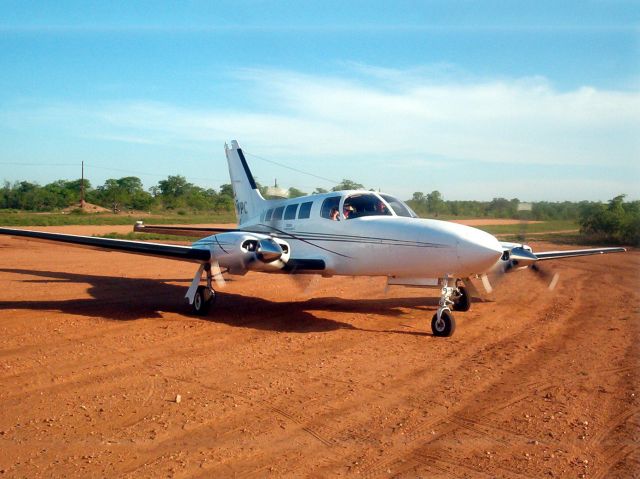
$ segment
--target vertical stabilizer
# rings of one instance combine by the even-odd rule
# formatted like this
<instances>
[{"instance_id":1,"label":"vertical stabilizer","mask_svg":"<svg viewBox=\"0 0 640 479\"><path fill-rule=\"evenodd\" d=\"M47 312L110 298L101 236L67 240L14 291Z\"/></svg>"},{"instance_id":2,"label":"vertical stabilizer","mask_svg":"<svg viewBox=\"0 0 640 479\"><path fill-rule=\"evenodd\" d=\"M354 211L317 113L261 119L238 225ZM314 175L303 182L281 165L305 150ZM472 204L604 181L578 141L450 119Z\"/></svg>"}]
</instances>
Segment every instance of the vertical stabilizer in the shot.
<instances>
[{"instance_id":1,"label":"vertical stabilizer","mask_svg":"<svg viewBox=\"0 0 640 479\"><path fill-rule=\"evenodd\" d=\"M225 143L225 149L234 196L236 213L239 225L246 223L251 219L259 216L266 200L261 195L251 172L246 161L245 157L236 140L232 140L229 148Z\"/></svg>"}]
</instances>

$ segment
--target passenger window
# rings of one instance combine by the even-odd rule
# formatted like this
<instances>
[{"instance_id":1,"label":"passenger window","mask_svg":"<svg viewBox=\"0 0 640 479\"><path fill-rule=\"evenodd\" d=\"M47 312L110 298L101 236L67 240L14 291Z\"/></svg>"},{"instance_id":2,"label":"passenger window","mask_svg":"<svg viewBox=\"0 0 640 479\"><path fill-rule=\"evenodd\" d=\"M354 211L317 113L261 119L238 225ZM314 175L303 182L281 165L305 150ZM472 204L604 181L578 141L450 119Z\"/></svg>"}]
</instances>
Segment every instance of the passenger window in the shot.
<instances>
[{"instance_id":1,"label":"passenger window","mask_svg":"<svg viewBox=\"0 0 640 479\"><path fill-rule=\"evenodd\" d=\"M295 204L287 206L284 215L284 219L286 220L290 220L295 219L298 206L298 204Z\"/></svg>"},{"instance_id":2,"label":"passenger window","mask_svg":"<svg viewBox=\"0 0 640 479\"><path fill-rule=\"evenodd\" d=\"M305 219L310 218L311 206L312 208L313 202L305 202L300 205L300 207L298 215L298 219Z\"/></svg>"},{"instance_id":3,"label":"passenger window","mask_svg":"<svg viewBox=\"0 0 640 479\"><path fill-rule=\"evenodd\" d=\"M275 220L281 220L283 215L284 207L284 206L280 207L279 207L274 210L272 219Z\"/></svg>"},{"instance_id":4,"label":"passenger window","mask_svg":"<svg viewBox=\"0 0 640 479\"><path fill-rule=\"evenodd\" d=\"M270 221L272 217L273 209L268 209L266 212L264 221Z\"/></svg>"},{"instance_id":5,"label":"passenger window","mask_svg":"<svg viewBox=\"0 0 640 479\"><path fill-rule=\"evenodd\" d=\"M326 198L323 202L321 209L321 217L329 219L339 220L339 210L340 196Z\"/></svg>"}]
</instances>

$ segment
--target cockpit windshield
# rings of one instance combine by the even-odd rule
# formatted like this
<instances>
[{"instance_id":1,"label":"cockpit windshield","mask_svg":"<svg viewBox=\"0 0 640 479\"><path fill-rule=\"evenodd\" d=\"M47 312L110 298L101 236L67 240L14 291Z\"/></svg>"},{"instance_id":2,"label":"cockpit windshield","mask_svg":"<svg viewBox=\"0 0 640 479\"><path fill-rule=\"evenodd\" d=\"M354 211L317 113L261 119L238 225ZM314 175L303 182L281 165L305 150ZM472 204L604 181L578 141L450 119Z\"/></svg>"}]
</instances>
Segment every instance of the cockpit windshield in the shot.
<instances>
[{"instance_id":1,"label":"cockpit windshield","mask_svg":"<svg viewBox=\"0 0 640 479\"><path fill-rule=\"evenodd\" d=\"M344 200L343 213L346 219L352 219L365 216L382 215L392 215L388 208L378 196L372 193L360 193L349 196Z\"/></svg>"},{"instance_id":2,"label":"cockpit windshield","mask_svg":"<svg viewBox=\"0 0 640 479\"><path fill-rule=\"evenodd\" d=\"M394 211L397 216L410 217L418 217L405 203L398 199L390 195L384 194L379 194L391 207Z\"/></svg>"}]
</instances>

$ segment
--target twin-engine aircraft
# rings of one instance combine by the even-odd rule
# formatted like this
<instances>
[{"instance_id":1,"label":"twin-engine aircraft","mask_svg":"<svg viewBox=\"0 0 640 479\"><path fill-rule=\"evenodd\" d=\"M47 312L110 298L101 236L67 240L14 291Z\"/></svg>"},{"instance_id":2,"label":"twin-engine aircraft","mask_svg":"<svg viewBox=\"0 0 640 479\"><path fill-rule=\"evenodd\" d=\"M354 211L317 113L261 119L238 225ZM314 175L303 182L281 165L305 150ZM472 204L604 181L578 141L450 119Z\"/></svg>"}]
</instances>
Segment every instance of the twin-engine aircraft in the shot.
<instances>
[{"instance_id":1,"label":"twin-engine aircraft","mask_svg":"<svg viewBox=\"0 0 640 479\"><path fill-rule=\"evenodd\" d=\"M486 288L491 288L486 274L505 273L528 267L536 268L537 262L570 257L617 252L624 252L625 248L605 248L564 251L533 252L529 245L499 242L494 236L478 229L449 222L419 218L405 203L392 195L360 190L341 191L288 199L265 200L259 192L242 150L234 139L225 151L234 193L239 227L232 229L135 225L135 231L164 233L201 237L190 246L184 246L2 228L0 234L24 237L192 262L199 265L185 296L195 314L206 315L217 297L213 285L223 283L223 273L243 275L250 271L286 274L319 274L326 277L337 275L386 277L389 285L440 287L439 306L430 323L435 336L451 336L456 328L452 311L468 311L471 303L472 276L481 279Z\"/></svg>"}]
</instances>

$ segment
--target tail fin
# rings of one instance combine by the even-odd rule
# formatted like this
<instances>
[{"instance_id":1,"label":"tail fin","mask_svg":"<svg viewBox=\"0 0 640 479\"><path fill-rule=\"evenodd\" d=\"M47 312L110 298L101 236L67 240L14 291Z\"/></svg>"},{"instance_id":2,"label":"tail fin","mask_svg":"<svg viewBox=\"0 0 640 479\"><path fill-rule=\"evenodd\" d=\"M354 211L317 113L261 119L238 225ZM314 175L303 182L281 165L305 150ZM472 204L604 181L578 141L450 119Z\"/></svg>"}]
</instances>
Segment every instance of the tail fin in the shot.
<instances>
[{"instance_id":1,"label":"tail fin","mask_svg":"<svg viewBox=\"0 0 640 479\"><path fill-rule=\"evenodd\" d=\"M245 157L236 140L232 140L230 149L225 143L225 153L227 158L230 176L235 199L235 207L239 226L253 218L260 215L266 201L259 192L255 181L246 161Z\"/></svg>"}]
</instances>

